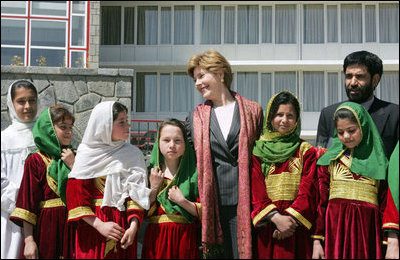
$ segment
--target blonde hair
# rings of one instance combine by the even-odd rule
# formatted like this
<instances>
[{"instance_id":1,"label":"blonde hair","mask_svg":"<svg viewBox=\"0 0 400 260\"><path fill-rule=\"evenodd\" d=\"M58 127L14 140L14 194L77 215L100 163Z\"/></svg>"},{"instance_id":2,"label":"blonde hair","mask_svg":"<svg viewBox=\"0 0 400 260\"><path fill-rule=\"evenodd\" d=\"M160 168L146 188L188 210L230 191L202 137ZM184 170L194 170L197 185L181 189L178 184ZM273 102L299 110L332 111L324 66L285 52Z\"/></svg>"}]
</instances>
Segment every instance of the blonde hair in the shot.
<instances>
[{"instance_id":1,"label":"blonde hair","mask_svg":"<svg viewBox=\"0 0 400 260\"><path fill-rule=\"evenodd\" d=\"M215 50L211 49L212 50L208 50L201 54L193 55L189 60L187 68L187 73L190 77L194 78L194 68L199 67L205 69L210 72L216 74L222 70L224 73L224 78L223 78L225 86L230 89L232 81L232 72L230 64L224 56Z\"/></svg>"}]
</instances>

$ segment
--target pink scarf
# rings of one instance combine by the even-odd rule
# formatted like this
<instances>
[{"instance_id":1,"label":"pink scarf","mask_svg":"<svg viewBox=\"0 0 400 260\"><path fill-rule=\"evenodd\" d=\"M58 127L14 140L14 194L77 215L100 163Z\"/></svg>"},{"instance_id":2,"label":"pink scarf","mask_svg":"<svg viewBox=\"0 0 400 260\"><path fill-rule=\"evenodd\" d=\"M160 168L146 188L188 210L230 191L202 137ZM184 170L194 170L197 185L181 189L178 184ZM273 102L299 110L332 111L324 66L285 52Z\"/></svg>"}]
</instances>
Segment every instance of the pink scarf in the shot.
<instances>
[{"instance_id":1,"label":"pink scarf","mask_svg":"<svg viewBox=\"0 0 400 260\"><path fill-rule=\"evenodd\" d=\"M199 104L193 114L194 144L197 158L198 178L199 191L202 208L202 237L203 251L205 255L212 254L213 246L223 245L223 236L219 216L217 189L213 169L210 144L210 122L212 102L207 100L204 104ZM263 120L263 112L261 107L258 103L249 100L232 91L231 92L232 96L236 99L239 109L241 124L239 138L239 150L238 154L239 178L237 216L237 228L238 250L240 258L252 258L251 217L251 210L250 169L251 155L254 142L258 139L262 130Z\"/></svg>"}]
</instances>

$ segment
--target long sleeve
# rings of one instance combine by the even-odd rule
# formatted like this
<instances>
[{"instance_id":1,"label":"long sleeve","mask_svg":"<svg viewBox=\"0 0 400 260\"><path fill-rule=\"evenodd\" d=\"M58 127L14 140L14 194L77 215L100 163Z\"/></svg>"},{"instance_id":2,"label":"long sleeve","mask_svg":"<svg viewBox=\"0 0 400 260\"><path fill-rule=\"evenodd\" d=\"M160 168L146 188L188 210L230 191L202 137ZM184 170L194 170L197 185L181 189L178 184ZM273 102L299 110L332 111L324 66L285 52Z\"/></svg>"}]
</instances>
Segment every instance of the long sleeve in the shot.
<instances>
[{"instance_id":1,"label":"long sleeve","mask_svg":"<svg viewBox=\"0 0 400 260\"><path fill-rule=\"evenodd\" d=\"M93 201L94 197L93 195L94 191L93 187L93 179L82 180L80 179L75 179L71 178L73 179L68 179L67 188L67 199L68 217L68 221L76 221L82 218L87 217L95 217Z\"/></svg>"},{"instance_id":2,"label":"long sleeve","mask_svg":"<svg viewBox=\"0 0 400 260\"><path fill-rule=\"evenodd\" d=\"M47 181L46 178L46 166L41 157L37 153L32 155L26 160L24 168L24 173L18 195L16 203L16 207L9 218L18 225L22 226L24 221L28 222L36 226L37 217L39 213L40 207L40 202L44 200L44 187Z\"/></svg>"},{"instance_id":3,"label":"long sleeve","mask_svg":"<svg viewBox=\"0 0 400 260\"><path fill-rule=\"evenodd\" d=\"M264 220L267 215L272 211L277 208L272 202L272 200L268 196L266 191L265 178L262 172L261 168L261 164L258 158L254 155L252 156L251 179L252 201L252 205L253 211L252 209L251 215L252 221L254 226L257 226L260 222Z\"/></svg>"},{"instance_id":4,"label":"long sleeve","mask_svg":"<svg viewBox=\"0 0 400 260\"><path fill-rule=\"evenodd\" d=\"M316 200L318 188L316 184L317 182L316 172L317 152L316 148L312 147L306 151L303 157L303 161L302 176L299 186L298 194L296 198L290 207L285 210L288 213L295 218L303 225L310 230L315 221L316 209L317 209Z\"/></svg>"},{"instance_id":5,"label":"long sleeve","mask_svg":"<svg viewBox=\"0 0 400 260\"><path fill-rule=\"evenodd\" d=\"M320 239L324 240L325 238L325 216L329 198L330 175L330 174L328 170L328 167L324 166L317 166L317 171L319 190L319 200L317 208L317 215L315 231L313 237L315 239Z\"/></svg>"},{"instance_id":6,"label":"long sleeve","mask_svg":"<svg viewBox=\"0 0 400 260\"><path fill-rule=\"evenodd\" d=\"M5 211L10 214L14 210L15 206L15 203L18 190L19 187L10 181L7 174L7 165L8 165L4 151L1 151L1 207L2 211Z\"/></svg>"},{"instance_id":7,"label":"long sleeve","mask_svg":"<svg viewBox=\"0 0 400 260\"><path fill-rule=\"evenodd\" d=\"M316 145L319 146L324 147L326 148L328 143L329 137L329 130L328 128L329 126L326 121L326 109L323 109L320 114L317 130Z\"/></svg>"},{"instance_id":8,"label":"long sleeve","mask_svg":"<svg viewBox=\"0 0 400 260\"><path fill-rule=\"evenodd\" d=\"M383 216L382 227L383 231L393 231L397 233L398 235L399 231L399 213L395 205L390 189L388 189L387 200L387 201Z\"/></svg>"}]
</instances>

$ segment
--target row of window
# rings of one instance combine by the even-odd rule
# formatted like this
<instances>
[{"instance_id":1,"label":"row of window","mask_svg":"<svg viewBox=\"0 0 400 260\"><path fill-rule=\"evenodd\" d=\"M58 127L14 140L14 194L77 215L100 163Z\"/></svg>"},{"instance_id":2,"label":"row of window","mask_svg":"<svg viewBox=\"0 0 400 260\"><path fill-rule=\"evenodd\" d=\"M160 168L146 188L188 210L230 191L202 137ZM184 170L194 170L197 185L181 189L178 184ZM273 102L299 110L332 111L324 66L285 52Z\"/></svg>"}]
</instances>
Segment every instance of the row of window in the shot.
<instances>
[{"instance_id":1,"label":"row of window","mask_svg":"<svg viewBox=\"0 0 400 260\"><path fill-rule=\"evenodd\" d=\"M234 73L231 89L251 100L258 102L265 108L269 100L274 94L284 90L290 91L298 96L302 105L302 111L307 112L319 112L323 107L347 99L344 86L344 76L342 72L312 71L288 71L286 72L238 72ZM200 103L204 102L203 98L195 89L193 81L186 73L180 72L163 73L151 72L136 72L136 112L186 112L192 110ZM399 75L396 71L385 71L376 90L376 96L384 100L399 104L399 93L398 89Z\"/></svg>"},{"instance_id":2,"label":"row of window","mask_svg":"<svg viewBox=\"0 0 400 260\"><path fill-rule=\"evenodd\" d=\"M101 45L135 44L140 45L156 45L160 44L189 45L194 44L196 28L200 28L200 44L257 44L264 43L291 44L302 42L306 44L337 43L362 43L366 42L399 43L399 3L359 4L331 4L285 4L263 5L239 5L235 6L223 5L186 5L164 6L101 6L102 29L101 36ZM199 7L200 25L196 26L195 16ZM300 19L302 25L298 25ZM300 13L297 8L301 8Z\"/></svg>"},{"instance_id":3,"label":"row of window","mask_svg":"<svg viewBox=\"0 0 400 260\"><path fill-rule=\"evenodd\" d=\"M87 30L88 2L84 1L1 1L1 64L6 65L35 66L80 67L85 67L88 49L87 38Z\"/></svg>"}]
</instances>

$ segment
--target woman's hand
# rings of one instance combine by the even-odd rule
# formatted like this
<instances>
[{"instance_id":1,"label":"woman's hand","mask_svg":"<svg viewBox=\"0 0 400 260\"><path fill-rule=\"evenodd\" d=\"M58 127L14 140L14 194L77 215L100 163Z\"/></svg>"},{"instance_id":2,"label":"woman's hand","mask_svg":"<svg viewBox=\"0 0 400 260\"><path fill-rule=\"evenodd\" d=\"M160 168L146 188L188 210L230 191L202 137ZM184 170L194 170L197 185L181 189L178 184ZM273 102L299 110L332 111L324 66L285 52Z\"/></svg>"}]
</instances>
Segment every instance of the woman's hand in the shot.
<instances>
[{"instance_id":1,"label":"woman's hand","mask_svg":"<svg viewBox=\"0 0 400 260\"><path fill-rule=\"evenodd\" d=\"M68 148L63 148L61 154L61 158L65 164L66 164L69 169L73 169L72 168L74 164L75 159L75 155L72 151L72 150Z\"/></svg>"},{"instance_id":2,"label":"woman's hand","mask_svg":"<svg viewBox=\"0 0 400 260\"><path fill-rule=\"evenodd\" d=\"M133 242L135 238L138 228L138 220L135 218L133 218L131 222L130 226L125 232L121 240L121 248L123 249L127 249Z\"/></svg>"}]
</instances>

